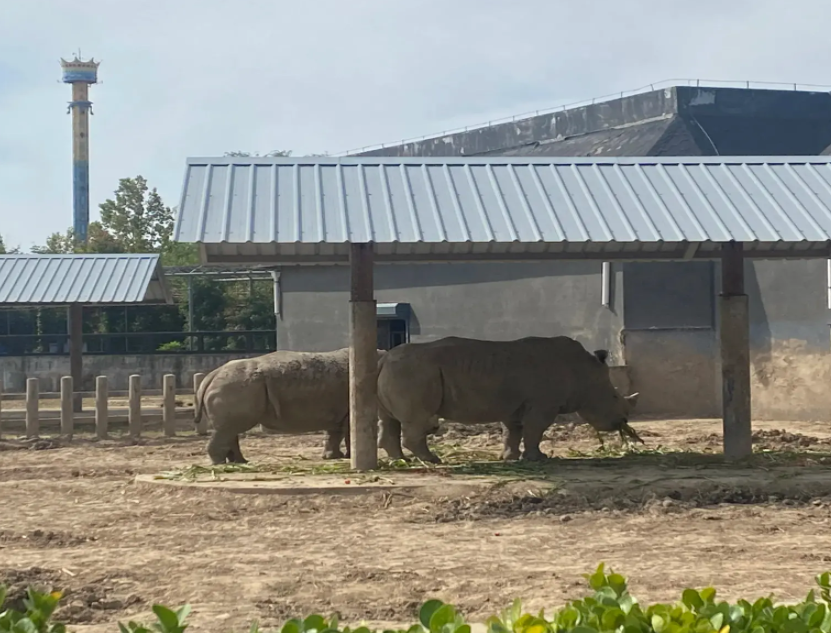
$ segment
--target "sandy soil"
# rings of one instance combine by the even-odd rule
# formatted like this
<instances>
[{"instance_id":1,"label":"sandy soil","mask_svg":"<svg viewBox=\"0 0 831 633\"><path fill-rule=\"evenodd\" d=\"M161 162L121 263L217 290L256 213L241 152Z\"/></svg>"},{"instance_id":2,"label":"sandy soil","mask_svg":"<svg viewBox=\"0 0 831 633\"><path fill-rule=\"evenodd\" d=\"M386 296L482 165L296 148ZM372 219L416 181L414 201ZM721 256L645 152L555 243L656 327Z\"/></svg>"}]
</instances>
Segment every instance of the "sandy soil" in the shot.
<instances>
[{"instance_id":1,"label":"sandy soil","mask_svg":"<svg viewBox=\"0 0 831 633\"><path fill-rule=\"evenodd\" d=\"M134 445L124 438L98 442L79 436L67 447L56 439L0 441L0 582L11 584L13 597L28 583L54 586L68 592L59 617L77 631L115 631L115 621L146 617L152 603L193 605L192 631L245 631L251 618L272 627L295 615L337 612L350 622L409 622L421 602L433 596L455 603L475 620L505 607L519 595L530 609L552 608L585 593L582 575L603 561L629 578L633 592L643 600L673 600L683 587L715 584L727 598L773 592L782 599L803 598L817 573L831 569L831 424L758 423L753 467L724 465L720 459L719 422L706 420L636 422L651 452L616 457L583 427L554 427L544 449L557 457L541 467L534 478L549 481L552 491L521 482L455 498L428 499L401 494L279 496L238 494L135 484L134 475L206 463L203 437L147 438ZM283 437L252 434L242 439L243 450L251 461L314 463L322 449L321 436ZM496 428L478 431L454 426L434 441L462 450L498 452L499 438Z\"/></svg>"}]
</instances>

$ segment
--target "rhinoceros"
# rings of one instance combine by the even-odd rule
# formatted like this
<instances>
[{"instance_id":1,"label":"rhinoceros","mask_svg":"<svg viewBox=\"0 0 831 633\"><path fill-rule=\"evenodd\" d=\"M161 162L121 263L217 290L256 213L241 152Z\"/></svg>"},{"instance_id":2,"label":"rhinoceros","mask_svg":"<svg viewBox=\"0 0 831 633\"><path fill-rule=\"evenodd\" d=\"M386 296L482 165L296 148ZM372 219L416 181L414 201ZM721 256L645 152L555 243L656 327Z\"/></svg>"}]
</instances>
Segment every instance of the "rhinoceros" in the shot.
<instances>
[{"instance_id":1,"label":"rhinoceros","mask_svg":"<svg viewBox=\"0 0 831 633\"><path fill-rule=\"evenodd\" d=\"M449 336L432 342L403 344L392 349L380 360L378 379L379 430L378 445L392 459L403 459L402 445L421 460L437 463L441 461L428 447L427 436L437 430L439 418L469 424L502 422L503 427L503 460L539 460L547 458L539 446L543 435L559 414L575 413L599 431L616 431L639 439L628 423L628 418L637 401L638 393L622 397L611 383L606 350L590 352L577 341L567 336L528 337L510 341L491 341ZM520 441L525 445L520 454Z\"/></svg>"},{"instance_id":2,"label":"rhinoceros","mask_svg":"<svg viewBox=\"0 0 831 633\"><path fill-rule=\"evenodd\" d=\"M213 433L206 449L213 463L245 463L239 444L239 435L259 425L280 433L327 432L323 459L337 459L345 456L340 449L341 441L346 440L346 457L350 453L348 375L349 349L325 352L278 351L254 358L233 360L210 372L203 381L195 397L194 423L198 424L204 413L212 421ZM385 350L378 350L380 360Z\"/></svg>"}]
</instances>

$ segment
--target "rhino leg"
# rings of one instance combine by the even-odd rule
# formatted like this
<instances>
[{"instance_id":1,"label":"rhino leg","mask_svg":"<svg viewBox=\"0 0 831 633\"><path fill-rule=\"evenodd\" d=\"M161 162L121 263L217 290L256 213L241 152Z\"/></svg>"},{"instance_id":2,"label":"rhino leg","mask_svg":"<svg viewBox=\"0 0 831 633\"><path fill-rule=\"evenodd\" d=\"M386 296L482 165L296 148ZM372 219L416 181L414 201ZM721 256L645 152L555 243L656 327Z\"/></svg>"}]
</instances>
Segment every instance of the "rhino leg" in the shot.
<instances>
[{"instance_id":1,"label":"rhino leg","mask_svg":"<svg viewBox=\"0 0 831 633\"><path fill-rule=\"evenodd\" d=\"M550 425L541 416L531 415L523 419L522 428L522 437L524 448L522 455L522 459L528 461L541 461L547 459L547 455L541 451L539 446L545 432Z\"/></svg>"},{"instance_id":2,"label":"rhino leg","mask_svg":"<svg viewBox=\"0 0 831 633\"><path fill-rule=\"evenodd\" d=\"M423 424L411 423L406 425L402 425L403 437L403 446L407 449L415 456L425 462L437 463L441 463L441 459L436 455L430 451L427 441L428 434L434 430L435 425L434 420L428 419Z\"/></svg>"},{"instance_id":3,"label":"rhino leg","mask_svg":"<svg viewBox=\"0 0 831 633\"><path fill-rule=\"evenodd\" d=\"M382 414L379 421L379 426L378 447L383 449L391 460L401 460L405 459L402 449L401 440L401 425L399 421L389 416Z\"/></svg>"},{"instance_id":4,"label":"rhino leg","mask_svg":"<svg viewBox=\"0 0 831 633\"><path fill-rule=\"evenodd\" d=\"M228 463L245 463L239 444L239 435L226 429L215 429L211 438L208 443L207 450L209 456L214 465Z\"/></svg>"},{"instance_id":5,"label":"rhino leg","mask_svg":"<svg viewBox=\"0 0 831 633\"><path fill-rule=\"evenodd\" d=\"M523 438L523 434L522 423L517 421L503 422L503 448L502 459L506 461L514 461L520 459L521 454L520 449L520 444Z\"/></svg>"},{"instance_id":6,"label":"rhino leg","mask_svg":"<svg viewBox=\"0 0 831 633\"><path fill-rule=\"evenodd\" d=\"M345 456L340 450L340 446L344 436L349 437L348 420L348 414L338 427L334 430L330 430L326 432L326 438L323 456L323 460L334 459L340 459ZM347 453L349 450L349 441L347 438Z\"/></svg>"},{"instance_id":7,"label":"rhino leg","mask_svg":"<svg viewBox=\"0 0 831 633\"><path fill-rule=\"evenodd\" d=\"M235 463L244 464L248 462L243 456L240 446L239 435L236 435L233 440L231 444L231 448L228 454L227 459L228 463Z\"/></svg>"}]
</instances>

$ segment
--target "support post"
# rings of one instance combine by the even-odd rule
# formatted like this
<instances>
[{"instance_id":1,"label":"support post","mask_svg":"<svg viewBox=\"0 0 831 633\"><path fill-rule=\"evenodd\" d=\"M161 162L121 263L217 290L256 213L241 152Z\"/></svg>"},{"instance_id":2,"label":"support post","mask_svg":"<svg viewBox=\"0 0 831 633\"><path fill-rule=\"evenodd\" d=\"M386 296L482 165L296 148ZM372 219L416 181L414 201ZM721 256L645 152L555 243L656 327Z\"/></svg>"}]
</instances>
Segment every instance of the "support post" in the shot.
<instances>
[{"instance_id":1,"label":"support post","mask_svg":"<svg viewBox=\"0 0 831 633\"><path fill-rule=\"evenodd\" d=\"M27 439L35 438L39 436L39 382L38 378L29 378L26 382L26 417L25 422Z\"/></svg>"},{"instance_id":2,"label":"support post","mask_svg":"<svg viewBox=\"0 0 831 633\"><path fill-rule=\"evenodd\" d=\"M354 470L363 471L375 469L378 465L377 440L377 324L376 303L374 298L373 263L373 244L358 243L350 245L351 284L349 373L351 465Z\"/></svg>"},{"instance_id":3,"label":"support post","mask_svg":"<svg viewBox=\"0 0 831 633\"><path fill-rule=\"evenodd\" d=\"M167 374L163 376L163 420L164 432L167 437L173 437L176 435L175 398L175 375L171 374Z\"/></svg>"},{"instance_id":4,"label":"support post","mask_svg":"<svg viewBox=\"0 0 831 633\"><path fill-rule=\"evenodd\" d=\"M80 304L71 304L68 309L68 325L70 360L70 375L73 381L73 386L80 392L82 384L83 362L82 358L83 352L83 306ZM73 397L73 411L80 413L82 410L82 398L81 393L76 393Z\"/></svg>"},{"instance_id":5,"label":"support post","mask_svg":"<svg viewBox=\"0 0 831 633\"><path fill-rule=\"evenodd\" d=\"M95 419L96 435L98 439L108 439L108 380L107 376L97 376L95 382Z\"/></svg>"},{"instance_id":6,"label":"support post","mask_svg":"<svg viewBox=\"0 0 831 633\"><path fill-rule=\"evenodd\" d=\"M142 430L141 405L141 375L129 375L128 406L128 417L129 435L132 439L136 439L140 437Z\"/></svg>"},{"instance_id":7,"label":"support post","mask_svg":"<svg viewBox=\"0 0 831 633\"><path fill-rule=\"evenodd\" d=\"M61 435L67 439L71 439L74 433L73 389L73 378L70 376L62 376L60 382L60 394L61 410L60 415Z\"/></svg>"},{"instance_id":8,"label":"support post","mask_svg":"<svg viewBox=\"0 0 831 633\"><path fill-rule=\"evenodd\" d=\"M194 403L194 411L195 413L199 389L205 377L205 373L195 373L193 379ZM203 409L201 420L196 425L197 434L203 436L208 434L208 422Z\"/></svg>"},{"instance_id":9,"label":"support post","mask_svg":"<svg viewBox=\"0 0 831 633\"><path fill-rule=\"evenodd\" d=\"M723 449L725 457L732 460L744 458L752 454L749 330L748 297L745 293L743 248L741 243L730 242L721 244L722 290L720 298L720 340L722 373Z\"/></svg>"}]
</instances>

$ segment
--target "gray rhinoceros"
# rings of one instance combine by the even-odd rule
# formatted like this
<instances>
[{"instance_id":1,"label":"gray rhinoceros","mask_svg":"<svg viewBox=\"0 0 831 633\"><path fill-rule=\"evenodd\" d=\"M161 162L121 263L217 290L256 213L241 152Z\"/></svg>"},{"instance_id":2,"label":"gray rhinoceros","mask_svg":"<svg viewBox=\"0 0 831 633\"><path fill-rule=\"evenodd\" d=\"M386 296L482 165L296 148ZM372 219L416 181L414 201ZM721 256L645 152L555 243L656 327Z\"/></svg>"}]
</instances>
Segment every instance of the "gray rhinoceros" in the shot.
<instances>
[{"instance_id":1,"label":"gray rhinoceros","mask_svg":"<svg viewBox=\"0 0 831 633\"><path fill-rule=\"evenodd\" d=\"M195 396L194 421L197 425L204 413L212 421L213 433L206 449L213 463L245 463L239 444L239 435L259 425L280 433L327 432L323 459L336 459L344 456L340 449L341 441L346 440L346 457L350 453L348 375L349 349L325 352L278 351L254 358L233 360L210 372L205 378ZM380 360L386 351L378 350Z\"/></svg>"},{"instance_id":2,"label":"gray rhinoceros","mask_svg":"<svg viewBox=\"0 0 831 633\"><path fill-rule=\"evenodd\" d=\"M538 446L544 433L560 414L575 412L598 431L619 431L639 439L628 424L628 417L637 400L637 393L623 398L612 385L606 359L609 352L601 350L591 353L577 341L565 336L551 337L528 337L511 341L494 341L449 337L426 343L409 343L393 348L380 360L378 377L379 431L378 445L393 459L403 459L402 444L421 460L439 463L440 459L428 449L427 436L438 429L438 418L469 424L502 422L503 427L503 460L538 460L546 458ZM520 453L520 441L524 442L524 452Z\"/></svg>"}]
</instances>

